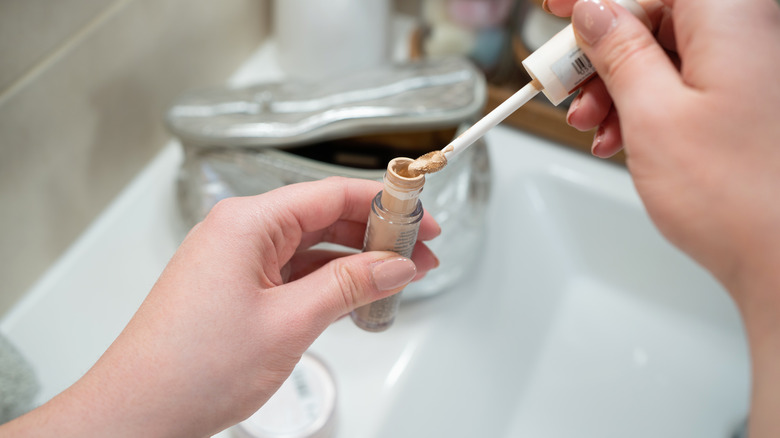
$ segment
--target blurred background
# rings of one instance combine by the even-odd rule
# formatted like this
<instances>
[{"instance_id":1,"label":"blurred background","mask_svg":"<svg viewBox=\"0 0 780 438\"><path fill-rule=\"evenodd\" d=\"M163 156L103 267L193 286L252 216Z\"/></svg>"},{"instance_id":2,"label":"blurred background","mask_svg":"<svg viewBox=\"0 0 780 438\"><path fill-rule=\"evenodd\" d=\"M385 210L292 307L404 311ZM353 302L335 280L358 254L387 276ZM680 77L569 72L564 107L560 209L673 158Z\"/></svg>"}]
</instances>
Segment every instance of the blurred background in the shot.
<instances>
[{"instance_id":1,"label":"blurred background","mask_svg":"<svg viewBox=\"0 0 780 438\"><path fill-rule=\"evenodd\" d=\"M264 0L193 1L189 0L3 0L0 4L0 280L0 315L6 311L150 160L163 147L169 137L162 122L164 112L172 99L188 87L223 82L258 46L269 33L269 2Z\"/></svg>"},{"instance_id":2,"label":"blurred background","mask_svg":"<svg viewBox=\"0 0 780 438\"><path fill-rule=\"evenodd\" d=\"M456 55L468 57L484 72L489 82L487 110L527 81L518 61L567 22L543 13L540 0L336 0L330 1L288 0L275 6L271 0L57 0L3 0L0 4L0 279L0 316L6 312L171 138L162 122L166 109L179 94L191 88L220 84L260 47L276 37L280 63L288 67L287 73L319 78L372 63ZM565 127L565 108L554 108L541 101L529 104L507 123L568 144L588 145L591 137ZM326 40L324 36L348 30L374 32L357 42L342 38L326 47L326 64L314 56ZM351 10L350 14L327 14L322 5L328 5L332 11ZM316 62L331 68L328 73L315 70ZM378 56L377 44L384 44L388 51Z\"/></svg>"}]
</instances>

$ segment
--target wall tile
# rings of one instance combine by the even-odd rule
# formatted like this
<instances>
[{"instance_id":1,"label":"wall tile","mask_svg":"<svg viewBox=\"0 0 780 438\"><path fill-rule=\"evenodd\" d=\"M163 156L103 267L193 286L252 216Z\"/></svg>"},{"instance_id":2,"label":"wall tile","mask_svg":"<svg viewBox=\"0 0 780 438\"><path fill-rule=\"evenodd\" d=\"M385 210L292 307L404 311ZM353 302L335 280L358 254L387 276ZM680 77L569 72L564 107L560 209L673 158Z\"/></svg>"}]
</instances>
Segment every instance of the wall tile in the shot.
<instances>
[{"instance_id":1,"label":"wall tile","mask_svg":"<svg viewBox=\"0 0 780 438\"><path fill-rule=\"evenodd\" d=\"M0 67L0 91L4 90L14 81L24 74L35 64L45 58L48 54L101 13L105 8L117 0L2 0L0 4L0 59L3 63Z\"/></svg>"},{"instance_id":2,"label":"wall tile","mask_svg":"<svg viewBox=\"0 0 780 438\"><path fill-rule=\"evenodd\" d=\"M261 42L267 27L267 2L259 0L194 1L190 0L132 0L124 3L90 31L41 71L26 79L23 87L0 96L0 258L0 316L27 289L169 139L162 122L166 107L180 92L190 87L222 82Z\"/></svg>"}]
</instances>

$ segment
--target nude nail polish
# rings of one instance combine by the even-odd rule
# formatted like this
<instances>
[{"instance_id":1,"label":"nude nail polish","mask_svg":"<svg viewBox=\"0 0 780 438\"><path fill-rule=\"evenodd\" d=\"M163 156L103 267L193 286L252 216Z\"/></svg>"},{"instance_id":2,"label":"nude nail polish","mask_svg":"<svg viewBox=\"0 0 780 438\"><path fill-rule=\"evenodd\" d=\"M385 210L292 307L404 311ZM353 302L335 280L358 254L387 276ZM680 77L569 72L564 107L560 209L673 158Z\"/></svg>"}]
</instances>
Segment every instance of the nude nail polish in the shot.
<instances>
[{"instance_id":1,"label":"nude nail polish","mask_svg":"<svg viewBox=\"0 0 780 438\"><path fill-rule=\"evenodd\" d=\"M576 3L573 9L572 20L575 29L583 40L590 45L594 45L616 25L616 17L605 1L599 0L581 0Z\"/></svg>"},{"instance_id":2,"label":"nude nail polish","mask_svg":"<svg viewBox=\"0 0 780 438\"><path fill-rule=\"evenodd\" d=\"M522 61L522 65L531 77L538 90L542 91L552 104L557 106L588 80L596 73L595 67L579 45L580 41L586 44L594 43L613 27L617 26L617 20L613 13L618 7L623 7L650 28L650 21L642 6L635 0L579 0L574 7L573 23L566 27ZM576 33L580 33L581 39L576 38Z\"/></svg>"},{"instance_id":3,"label":"nude nail polish","mask_svg":"<svg viewBox=\"0 0 780 438\"><path fill-rule=\"evenodd\" d=\"M542 9L546 12L550 14L552 14L552 12L549 7L548 2L548 0L543 0L542 5Z\"/></svg>"},{"instance_id":4,"label":"nude nail polish","mask_svg":"<svg viewBox=\"0 0 780 438\"><path fill-rule=\"evenodd\" d=\"M596 134L594 135L594 139L592 144L591 151L592 155L597 157L601 157L601 146L603 142L603 139L605 131L604 127L600 125L597 130Z\"/></svg>"},{"instance_id":5,"label":"nude nail polish","mask_svg":"<svg viewBox=\"0 0 780 438\"><path fill-rule=\"evenodd\" d=\"M566 120L568 125L573 126L571 120L575 112L576 112L579 107L582 97L582 93L580 92L574 99L571 103L569 109L568 108Z\"/></svg>"},{"instance_id":6,"label":"nude nail polish","mask_svg":"<svg viewBox=\"0 0 780 438\"><path fill-rule=\"evenodd\" d=\"M372 274L374 282L377 288L382 291L393 290L406 284L412 280L416 274L416 267L411 260L404 258L385 260L377 262L372 266Z\"/></svg>"}]
</instances>

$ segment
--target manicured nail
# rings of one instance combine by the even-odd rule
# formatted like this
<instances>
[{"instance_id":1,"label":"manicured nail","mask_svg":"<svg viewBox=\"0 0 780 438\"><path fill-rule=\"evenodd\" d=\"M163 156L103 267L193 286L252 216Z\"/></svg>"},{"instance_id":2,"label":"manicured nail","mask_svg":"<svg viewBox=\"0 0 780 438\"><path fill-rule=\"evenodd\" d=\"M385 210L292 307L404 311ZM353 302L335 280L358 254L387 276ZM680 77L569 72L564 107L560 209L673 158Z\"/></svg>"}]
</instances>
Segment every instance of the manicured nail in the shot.
<instances>
[{"instance_id":1,"label":"manicured nail","mask_svg":"<svg viewBox=\"0 0 780 438\"><path fill-rule=\"evenodd\" d=\"M379 261L372 265L372 274L375 285L379 290L383 291L392 290L403 286L412 280L416 274L416 266L410 259L404 258L398 258Z\"/></svg>"},{"instance_id":2,"label":"manicured nail","mask_svg":"<svg viewBox=\"0 0 780 438\"><path fill-rule=\"evenodd\" d=\"M580 0L574 5L572 16L572 21L575 29L583 40L590 45L594 45L611 29L616 26L616 18L609 6L607 6L603 0Z\"/></svg>"},{"instance_id":3,"label":"manicured nail","mask_svg":"<svg viewBox=\"0 0 780 438\"><path fill-rule=\"evenodd\" d=\"M592 144L591 151L592 155L597 157L601 157L601 146L603 142L603 139L605 131L604 127L600 125L597 130Z\"/></svg>"},{"instance_id":4,"label":"manicured nail","mask_svg":"<svg viewBox=\"0 0 780 438\"><path fill-rule=\"evenodd\" d=\"M573 126L571 120L574 114L577 110L580 104L580 102L582 98L582 93L581 90L571 103L568 110L566 120L568 125Z\"/></svg>"},{"instance_id":5,"label":"manicured nail","mask_svg":"<svg viewBox=\"0 0 780 438\"><path fill-rule=\"evenodd\" d=\"M548 2L548 0L543 0L542 5L543 10L548 13L551 14L552 14L552 12L549 7Z\"/></svg>"}]
</instances>

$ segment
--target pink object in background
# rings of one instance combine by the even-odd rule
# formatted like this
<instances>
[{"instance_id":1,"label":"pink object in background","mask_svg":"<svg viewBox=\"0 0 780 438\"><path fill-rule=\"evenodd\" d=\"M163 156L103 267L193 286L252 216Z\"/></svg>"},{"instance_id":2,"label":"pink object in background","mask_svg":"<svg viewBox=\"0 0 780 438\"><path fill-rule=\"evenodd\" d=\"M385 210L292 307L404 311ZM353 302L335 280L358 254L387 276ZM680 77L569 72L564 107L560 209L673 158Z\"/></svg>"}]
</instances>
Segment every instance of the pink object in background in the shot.
<instances>
[{"instance_id":1,"label":"pink object in background","mask_svg":"<svg viewBox=\"0 0 780 438\"><path fill-rule=\"evenodd\" d=\"M514 0L448 0L447 5L447 11L448 15L452 21L459 25L475 29L479 29L495 27L499 27L503 25L510 13L514 4Z\"/></svg>"}]
</instances>

